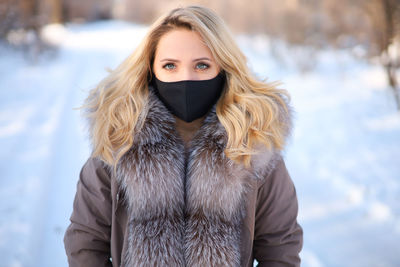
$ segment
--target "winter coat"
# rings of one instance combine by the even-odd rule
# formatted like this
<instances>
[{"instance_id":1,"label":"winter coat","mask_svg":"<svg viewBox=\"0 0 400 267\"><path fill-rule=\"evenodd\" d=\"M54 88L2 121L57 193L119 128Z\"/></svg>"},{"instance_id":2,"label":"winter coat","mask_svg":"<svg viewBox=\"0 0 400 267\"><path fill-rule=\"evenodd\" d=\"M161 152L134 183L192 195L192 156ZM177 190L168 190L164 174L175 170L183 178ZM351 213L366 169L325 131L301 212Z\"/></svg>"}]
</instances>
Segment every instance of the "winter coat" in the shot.
<instances>
[{"instance_id":1,"label":"winter coat","mask_svg":"<svg viewBox=\"0 0 400 267\"><path fill-rule=\"evenodd\" d=\"M175 120L159 99L150 91L147 116L141 130L135 134L133 147L120 159L115 172L99 158L91 158L86 162L81 171L69 226L65 233L64 240L69 266L99 267L105 266L252 266L255 258L261 266L300 266L299 253L302 247L302 229L297 222L298 205L295 188L279 152L274 149L260 149L260 153L252 157L251 168L235 163L225 156L226 132L216 116L215 107L208 113L202 126L190 142L189 151L186 156L183 142L175 128ZM290 118L282 118L289 122Z\"/></svg>"}]
</instances>

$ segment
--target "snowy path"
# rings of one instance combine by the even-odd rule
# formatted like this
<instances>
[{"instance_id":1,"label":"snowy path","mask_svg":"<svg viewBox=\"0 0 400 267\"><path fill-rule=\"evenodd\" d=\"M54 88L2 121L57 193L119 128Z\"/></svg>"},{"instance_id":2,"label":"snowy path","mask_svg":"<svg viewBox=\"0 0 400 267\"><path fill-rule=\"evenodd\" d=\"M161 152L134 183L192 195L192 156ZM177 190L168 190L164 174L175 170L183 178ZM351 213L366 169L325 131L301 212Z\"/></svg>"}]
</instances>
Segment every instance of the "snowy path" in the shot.
<instances>
[{"instance_id":1,"label":"snowy path","mask_svg":"<svg viewBox=\"0 0 400 267\"><path fill-rule=\"evenodd\" d=\"M270 54L271 48L268 40L239 36L238 40L254 70L262 76L266 75L272 80L281 80L290 92L296 112L295 132L286 153L286 161L298 192L300 208L299 220L305 230L305 245L302 254L303 266L398 266L400 262L398 243L400 235L400 114L396 113L382 70L376 66L355 62L344 53L330 52L322 54L315 73L299 74L290 64L285 67L278 64ZM1 188L0 193L0 243L1 266L67 266L62 239L72 208L72 202L80 169L89 154L89 146L79 111L72 109L80 106L89 89L106 75L105 67L113 68L133 50L147 28L119 22L100 22L78 26L71 25L65 29L50 28L49 36L60 44L59 54L49 61L41 60L35 65L25 62L19 53L0 48L0 144L2 148L0 155Z\"/></svg>"}]
</instances>

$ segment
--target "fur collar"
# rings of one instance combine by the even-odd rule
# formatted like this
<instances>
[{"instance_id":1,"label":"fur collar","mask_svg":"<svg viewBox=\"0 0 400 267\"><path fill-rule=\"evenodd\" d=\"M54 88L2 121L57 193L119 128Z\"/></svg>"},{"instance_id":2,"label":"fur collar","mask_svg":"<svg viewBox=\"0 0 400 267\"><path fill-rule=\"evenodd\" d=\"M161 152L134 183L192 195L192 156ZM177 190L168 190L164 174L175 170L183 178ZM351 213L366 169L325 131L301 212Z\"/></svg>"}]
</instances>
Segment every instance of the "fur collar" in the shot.
<instances>
[{"instance_id":1,"label":"fur collar","mask_svg":"<svg viewBox=\"0 0 400 267\"><path fill-rule=\"evenodd\" d=\"M117 180L124 193L129 218L128 247L122 258L122 266L240 266L240 229L245 214L245 194L250 188L249 179L261 179L272 169L277 152L266 150L253 157L251 170L235 163L225 156L226 132L216 116L215 107L207 114L203 124L191 142L187 160L185 158L184 145L175 128L175 119L153 92L150 92L146 118L142 128L135 136L133 146L121 159L117 167Z\"/></svg>"}]
</instances>

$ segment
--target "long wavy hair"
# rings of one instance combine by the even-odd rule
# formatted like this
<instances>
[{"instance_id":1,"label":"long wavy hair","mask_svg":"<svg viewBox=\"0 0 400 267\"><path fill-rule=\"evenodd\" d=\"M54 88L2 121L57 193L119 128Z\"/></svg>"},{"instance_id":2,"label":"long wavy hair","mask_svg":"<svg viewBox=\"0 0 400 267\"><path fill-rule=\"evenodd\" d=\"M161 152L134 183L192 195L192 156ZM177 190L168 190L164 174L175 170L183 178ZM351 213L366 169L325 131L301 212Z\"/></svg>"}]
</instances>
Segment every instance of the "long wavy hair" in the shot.
<instances>
[{"instance_id":1,"label":"long wavy hair","mask_svg":"<svg viewBox=\"0 0 400 267\"><path fill-rule=\"evenodd\" d=\"M98 156L109 164L116 166L119 160L132 146L135 132L140 130L147 114L148 90L149 79L152 75L152 65L159 40L165 33L178 28L185 28L199 33L205 43L211 51L214 58L226 75L226 81L224 91L217 103L216 112L219 120L227 132L227 141L225 155L236 162L241 162L248 166L256 144L261 143L270 148L279 150L283 148L290 123L285 119L290 111L287 104L289 97L286 91L278 88L276 83L268 83L264 80L257 79L247 66L247 59L240 50L225 23L214 12L207 8L199 6L188 6L181 8L176 8L157 19L151 26L149 30L139 45L116 69L111 71L90 93L83 106L90 121L89 130L90 136L93 146L92 156Z\"/></svg>"}]
</instances>

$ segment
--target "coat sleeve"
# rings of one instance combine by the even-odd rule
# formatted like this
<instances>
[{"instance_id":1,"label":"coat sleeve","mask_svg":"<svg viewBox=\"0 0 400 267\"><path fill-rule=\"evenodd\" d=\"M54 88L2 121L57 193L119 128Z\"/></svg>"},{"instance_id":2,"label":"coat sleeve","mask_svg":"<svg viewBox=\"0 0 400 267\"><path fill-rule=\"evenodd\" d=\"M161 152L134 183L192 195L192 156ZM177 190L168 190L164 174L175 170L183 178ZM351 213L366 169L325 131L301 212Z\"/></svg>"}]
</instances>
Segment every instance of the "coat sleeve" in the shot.
<instances>
[{"instance_id":1,"label":"coat sleeve","mask_svg":"<svg viewBox=\"0 0 400 267\"><path fill-rule=\"evenodd\" d=\"M101 161L97 159L90 158L82 168L73 205L73 211L70 220L71 222L66 231L64 237L64 243L69 265L71 267L92 267L111 266L110 255L111 214L112 209L110 183L110 177L103 167Z\"/></svg>"},{"instance_id":2,"label":"coat sleeve","mask_svg":"<svg viewBox=\"0 0 400 267\"><path fill-rule=\"evenodd\" d=\"M299 254L302 248L303 240L303 232L301 227L297 222L298 205L296 193L294 185L289 175L284 162L281 157L272 172L261 183L258 190L257 202L255 219L254 256L258 262L258 266L278 267L279 266L300 266L300 259Z\"/></svg>"}]
</instances>

